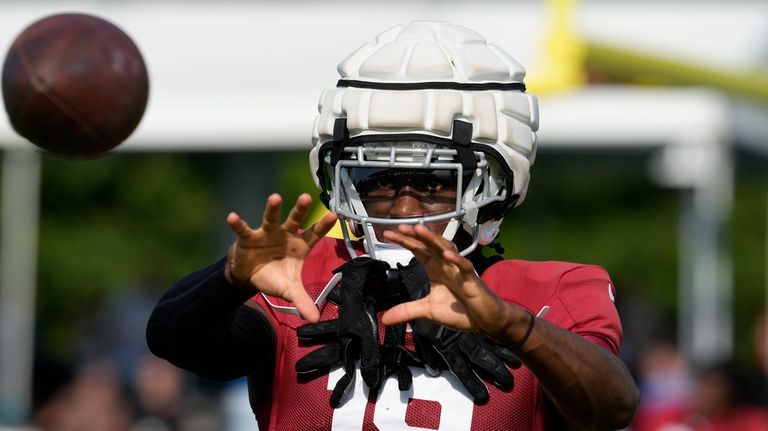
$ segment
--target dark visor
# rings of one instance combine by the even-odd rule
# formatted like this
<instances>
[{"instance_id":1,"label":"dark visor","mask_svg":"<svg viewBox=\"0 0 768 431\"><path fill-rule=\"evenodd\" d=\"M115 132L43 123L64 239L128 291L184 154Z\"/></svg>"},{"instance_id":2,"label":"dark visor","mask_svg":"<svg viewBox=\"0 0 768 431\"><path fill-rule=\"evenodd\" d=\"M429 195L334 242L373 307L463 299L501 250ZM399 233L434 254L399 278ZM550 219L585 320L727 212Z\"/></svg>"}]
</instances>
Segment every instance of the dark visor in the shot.
<instances>
[{"instance_id":1,"label":"dark visor","mask_svg":"<svg viewBox=\"0 0 768 431\"><path fill-rule=\"evenodd\" d=\"M457 171L450 169L402 169L380 168L349 168L349 175L353 185L362 198L369 196L391 196L404 187L408 187L418 194L431 195L449 192L455 192L457 187Z\"/></svg>"}]
</instances>

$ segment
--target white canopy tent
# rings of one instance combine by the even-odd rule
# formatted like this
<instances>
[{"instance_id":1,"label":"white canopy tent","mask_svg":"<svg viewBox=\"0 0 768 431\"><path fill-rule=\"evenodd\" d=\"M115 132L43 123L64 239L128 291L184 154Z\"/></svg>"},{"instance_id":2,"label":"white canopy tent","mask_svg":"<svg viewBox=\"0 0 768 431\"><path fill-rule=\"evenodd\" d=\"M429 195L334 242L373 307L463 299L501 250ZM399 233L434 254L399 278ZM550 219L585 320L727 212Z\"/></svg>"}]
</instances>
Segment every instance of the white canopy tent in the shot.
<instances>
[{"instance_id":1,"label":"white canopy tent","mask_svg":"<svg viewBox=\"0 0 768 431\"><path fill-rule=\"evenodd\" d=\"M4 52L24 27L43 16L68 11L92 13L111 20L132 36L144 54L151 78L150 101L142 123L131 138L121 146L120 151L167 151L306 148L321 88L333 87L337 78L335 65L353 50L390 26L421 19L448 20L474 29L518 58L534 79L543 73L545 40L553 24L545 1L506 2L490 0L472 2L450 1L348 2L338 1L232 1L221 2L131 1L37 1L5 0L0 7L0 52ZM575 32L585 38L667 56L683 61L731 70L757 70L768 52L768 4L752 1L695 3L695 11L690 10L692 2L613 2L585 1L574 11L573 24ZM0 140L3 146L25 145L0 117ZM611 126L596 116L583 125L590 128ZM544 117L543 133L552 133L558 124ZM627 132L619 142L627 140Z\"/></svg>"},{"instance_id":2,"label":"white canopy tent","mask_svg":"<svg viewBox=\"0 0 768 431\"><path fill-rule=\"evenodd\" d=\"M47 14L68 11L92 13L110 19L132 36L144 54L151 78L150 102L140 127L117 151L242 151L307 148L319 90L335 85L335 65L354 48L390 26L419 19L443 19L471 27L514 55L534 76L542 60L540 47L550 24L545 4L538 2L444 2L416 1L347 3L340 1L245 2L158 2L140 1L34 2L18 0L0 4L0 49L5 49L26 25ZM715 91L704 89L657 89L621 87L591 87L541 96L541 148L644 148L657 154L648 172L661 184L691 191L683 202L680 236L680 337L685 354L704 363L729 355L732 345L730 298L732 287L730 262L720 245L721 228L731 208L733 173L730 145L738 134L730 99ZM638 48L659 49L689 61L716 62L740 69L757 66L768 42L768 6L758 2L662 2L585 2L574 17L580 34ZM0 116L0 147L5 148L0 235L0 424L28 414L31 371L39 180L39 154L14 133L4 116ZM744 130L758 142L768 131L752 121ZM685 20L685 33L680 32L680 20Z\"/></svg>"}]
</instances>

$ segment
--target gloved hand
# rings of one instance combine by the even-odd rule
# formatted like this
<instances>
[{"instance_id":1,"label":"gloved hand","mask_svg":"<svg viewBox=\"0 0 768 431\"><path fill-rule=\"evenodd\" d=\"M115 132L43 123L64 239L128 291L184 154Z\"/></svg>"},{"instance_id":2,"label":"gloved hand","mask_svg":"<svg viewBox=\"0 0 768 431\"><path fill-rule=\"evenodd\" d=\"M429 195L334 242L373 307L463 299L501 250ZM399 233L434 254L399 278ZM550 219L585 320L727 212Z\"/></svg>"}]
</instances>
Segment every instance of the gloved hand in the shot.
<instances>
[{"instance_id":1,"label":"gloved hand","mask_svg":"<svg viewBox=\"0 0 768 431\"><path fill-rule=\"evenodd\" d=\"M487 403L489 396L488 389L478 375L503 390L511 390L514 385L514 377L505 364L513 368L520 368L521 362L511 351L495 343L488 337L479 333L457 331L427 319L417 319L411 323L413 331L413 340L417 357L423 362L428 373L434 376L444 369L448 369L458 378L477 404ZM406 266L398 265L403 282L411 300L423 298L429 293L431 285L427 272L421 263L414 259Z\"/></svg>"},{"instance_id":2,"label":"gloved hand","mask_svg":"<svg viewBox=\"0 0 768 431\"><path fill-rule=\"evenodd\" d=\"M337 408L353 386L356 373L355 362L360 359L361 374L365 383L372 388L378 387L380 383L380 357L375 298L375 293L385 287L387 263L366 257L360 257L351 260L333 272L342 272L341 286L338 290L338 318L313 324L307 324L297 328L297 334L300 341L311 343L328 342L328 344L307 354L296 362L296 371L301 375L311 375L318 371L339 364L343 366L345 374L336 385L332 393L330 403L332 407Z\"/></svg>"}]
</instances>

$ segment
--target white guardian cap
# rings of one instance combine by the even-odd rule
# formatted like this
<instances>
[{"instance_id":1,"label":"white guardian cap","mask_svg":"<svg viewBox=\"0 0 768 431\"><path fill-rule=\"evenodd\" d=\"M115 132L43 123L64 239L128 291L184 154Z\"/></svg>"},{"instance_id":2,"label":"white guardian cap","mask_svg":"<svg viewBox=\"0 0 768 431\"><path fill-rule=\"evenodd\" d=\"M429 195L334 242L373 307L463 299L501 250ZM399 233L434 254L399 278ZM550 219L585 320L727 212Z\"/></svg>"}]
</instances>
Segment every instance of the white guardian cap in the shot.
<instances>
[{"instance_id":1,"label":"white guardian cap","mask_svg":"<svg viewBox=\"0 0 768 431\"><path fill-rule=\"evenodd\" d=\"M482 36L466 28L445 22L414 22L407 26L397 26L378 35L374 43L366 43L338 65L340 79L335 88L322 91L314 126L309 164L325 205L340 216L345 239L350 248L351 236L364 236L367 252L375 256L377 249L388 247L374 233L374 225L449 222L442 236L452 240L460 226L472 235L472 244L460 252L465 255L481 244L488 244L495 238L504 215L524 200L529 180L529 169L535 158L539 118L537 98L525 92L523 67L500 48L487 42ZM412 174L444 172L440 178L452 178L458 191L453 211L402 218L369 216L358 188L382 171L396 169Z\"/></svg>"}]
</instances>

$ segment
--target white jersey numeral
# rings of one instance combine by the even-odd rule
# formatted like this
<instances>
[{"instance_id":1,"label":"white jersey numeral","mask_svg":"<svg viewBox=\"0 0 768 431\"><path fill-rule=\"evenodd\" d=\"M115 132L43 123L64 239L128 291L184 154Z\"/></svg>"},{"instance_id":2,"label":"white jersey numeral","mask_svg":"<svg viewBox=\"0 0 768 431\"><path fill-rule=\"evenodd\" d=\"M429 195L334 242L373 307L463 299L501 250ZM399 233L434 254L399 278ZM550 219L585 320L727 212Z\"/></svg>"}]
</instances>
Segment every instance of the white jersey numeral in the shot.
<instances>
[{"instance_id":1,"label":"white jersey numeral","mask_svg":"<svg viewBox=\"0 0 768 431\"><path fill-rule=\"evenodd\" d=\"M411 368L414 382L410 391L400 392L396 378L389 378L380 391L374 408L373 422L382 431L427 431L427 429L408 425L405 420L409 399L437 402L440 406L439 430L467 431L471 429L472 417L474 405L471 398L457 378L449 372L444 372L438 377L430 377L419 368ZM339 431L362 430L369 390L363 382L358 369L351 397L342 406L334 410L332 422L332 430ZM328 389L331 391L344 373L342 369L337 369L329 374Z\"/></svg>"},{"instance_id":2,"label":"white jersey numeral","mask_svg":"<svg viewBox=\"0 0 768 431\"><path fill-rule=\"evenodd\" d=\"M365 410L369 392L368 386L363 383L359 368L353 383L352 394L351 398L347 400L338 408L334 410L332 420L332 431L338 431L361 430L363 425ZM344 374L343 368L337 368L329 374L328 385L328 390L333 390L336 384Z\"/></svg>"}]
</instances>

